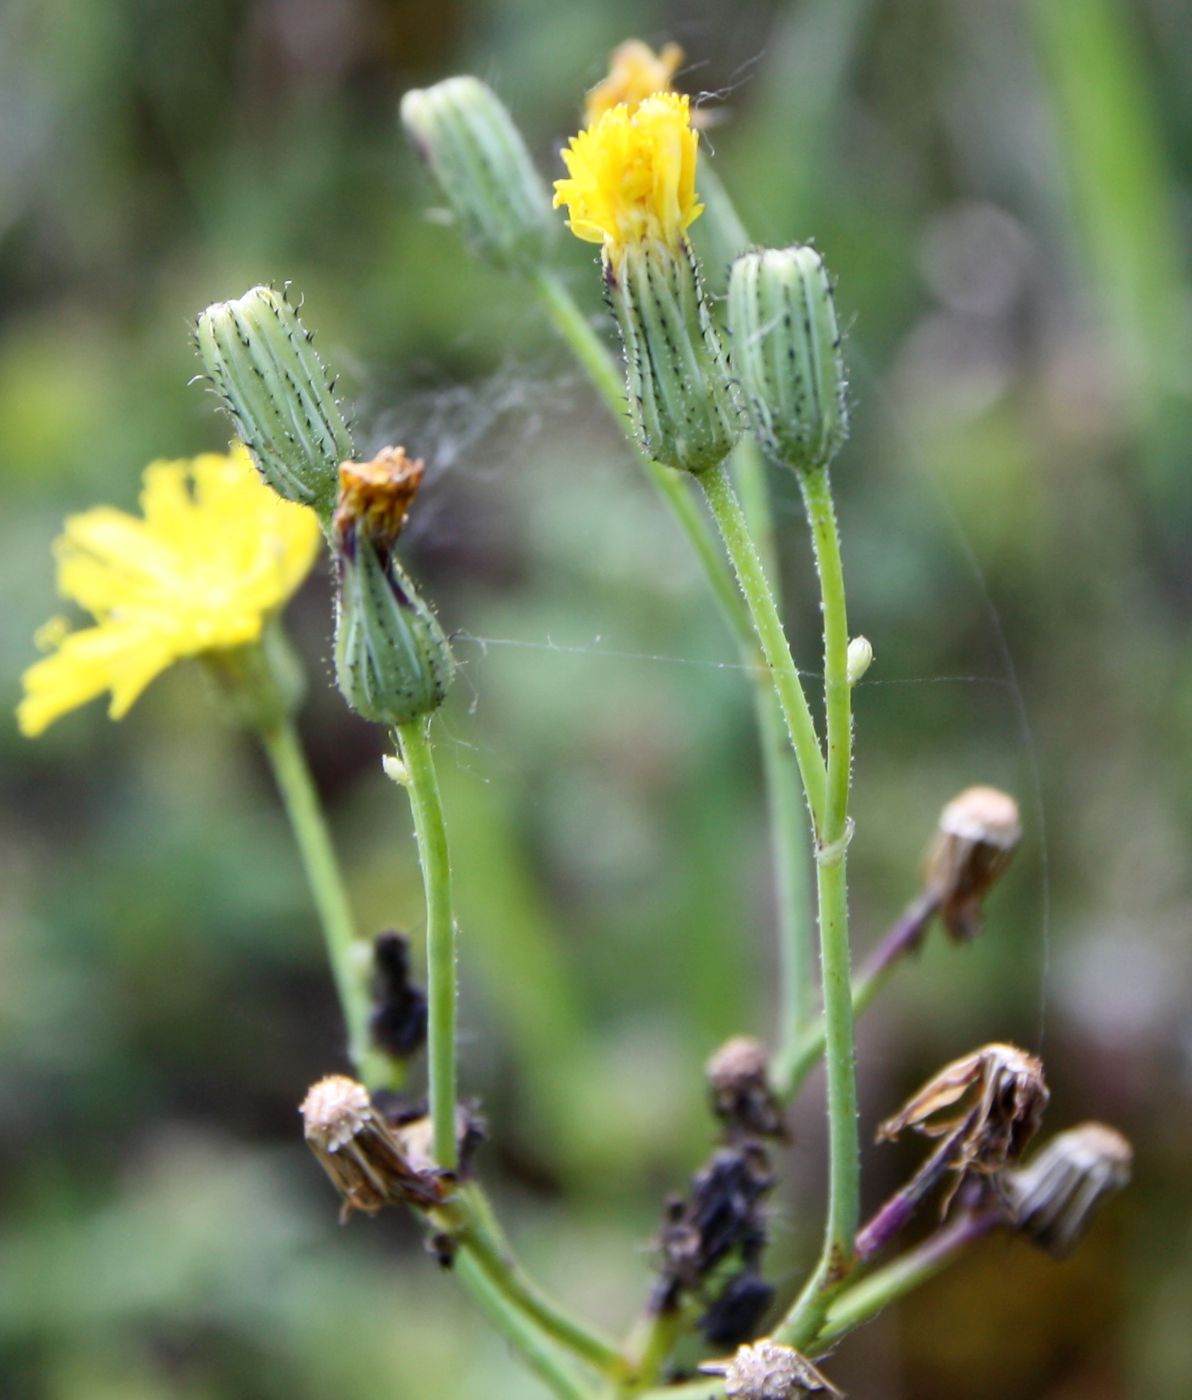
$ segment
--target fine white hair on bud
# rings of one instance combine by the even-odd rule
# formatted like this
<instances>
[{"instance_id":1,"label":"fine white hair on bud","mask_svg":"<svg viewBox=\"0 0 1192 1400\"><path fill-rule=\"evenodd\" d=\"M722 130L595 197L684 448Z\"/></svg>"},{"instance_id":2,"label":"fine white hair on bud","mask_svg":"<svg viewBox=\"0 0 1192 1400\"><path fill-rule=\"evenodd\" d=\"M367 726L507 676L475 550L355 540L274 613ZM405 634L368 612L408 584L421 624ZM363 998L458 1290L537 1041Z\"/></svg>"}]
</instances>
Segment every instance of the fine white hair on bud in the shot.
<instances>
[{"instance_id":1,"label":"fine white hair on bud","mask_svg":"<svg viewBox=\"0 0 1192 1400\"><path fill-rule=\"evenodd\" d=\"M209 381L266 482L283 498L314 507L326 528L335 502L338 464L353 455L352 440L329 379L285 287L256 286L237 299L210 305L196 319L195 341Z\"/></svg>"},{"instance_id":2,"label":"fine white hair on bud","mask_svg":"<svg viewBox=\"0 0 1192 1400\"><path fill-rule=\"evenodd\" d=\"M720 338L708 311L698 265L689 244L682 238L675 247L658 240L628 243L605 267L606 292L619 328L624 349L629 416L642 449L657 462L696 474L716 466L728 455L740 434L739 415Z\"/></svg>"},{"instance_id":3,"label":"fine white hair on bud","mask_svg":"<svg viewBox=\"0 0 1192 1400\"><path fill-rule=\"evenodd\" d=\"M555 231L547 188L535 168L524 141L505 106L488 86L475 77L463 75L447 79L427 89L407 91L401 102L401 119L409 140L423 158L456 219L465 240L474 252L500 267L531 272L544 258Z\"/></svg>"},{"instance_id":4,"label":"fine white hair on bud","mask_svg":"<svg viewBox=\"0 0 1192 1400\"><path fill-rule=\"evenodd\" d=\"M831 282L820 253L808 245L795 245L780 249L767 248L749 252L734 260L729 277L728 312L732 367L754 432L770 457L802 473L826 468L844 442L848 429L845 374Z\"/></svg>"}]
</instances>

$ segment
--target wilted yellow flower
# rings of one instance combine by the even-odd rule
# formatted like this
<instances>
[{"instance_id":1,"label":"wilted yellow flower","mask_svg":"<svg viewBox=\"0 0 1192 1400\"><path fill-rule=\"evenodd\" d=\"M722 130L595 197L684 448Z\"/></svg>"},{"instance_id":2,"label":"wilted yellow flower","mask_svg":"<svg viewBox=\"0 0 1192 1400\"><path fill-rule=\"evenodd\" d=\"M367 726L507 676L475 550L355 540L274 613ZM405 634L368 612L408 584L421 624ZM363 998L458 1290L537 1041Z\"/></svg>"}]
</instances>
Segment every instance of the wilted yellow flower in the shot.
<instances>
[{"instance_id":1,"label":"wilted yellow flower","mask_svg":"<svg viewBox=\"0 0 1192 1400\"><path fill-rule=\"evenodd\" d=\"M571 232L585 241L601 243L611 264L618 265L621 253L628 244L655 242L677 249L686 230L703 210L694 190L698 137L691 127L688 96L661 92L643 100L634 110L623 103L606 111L595 124L576 135L562 154L570 176L555 182L554 206L567 205Z\"/></svg>"},{"instance_id":2,"label":"wilted yellow flower","mask_svg":"<svg viewBox=\"0 0 1192 1400\"><path fill-rule=\"evenodd\" d=\"M585 100L585 124L590 127L607 111L621 103L634 108L650 95L670 90L673 77L684 60L684 52L677 43L667 43L658 54L641 40L628 39L613 51L607 76L590 89Z\"/></svg>"},{"instance_id":3,"label":"wilted yellow flower","mask_svg":"<svg viewBox=\"0 0 1192 1400\"><path fill-rule=\"evenodd\" d=\"M33 738L62 715L110 690L110 717L121 718L151 681L178 658L238 647L258 639L267 616L280 608L302 582L316 557L321 533L313 511L282 500L258 478L246 449L237 443L229 456L207 454L188 460L154 462L144 472L140 519L112 507L99 507L68 519L55 545L59 592L91 613L96 624L76 631L43 629L38 639L54 649L23 675L25 695L16 711L21 732Z\"/></svg>"}]
</instances>

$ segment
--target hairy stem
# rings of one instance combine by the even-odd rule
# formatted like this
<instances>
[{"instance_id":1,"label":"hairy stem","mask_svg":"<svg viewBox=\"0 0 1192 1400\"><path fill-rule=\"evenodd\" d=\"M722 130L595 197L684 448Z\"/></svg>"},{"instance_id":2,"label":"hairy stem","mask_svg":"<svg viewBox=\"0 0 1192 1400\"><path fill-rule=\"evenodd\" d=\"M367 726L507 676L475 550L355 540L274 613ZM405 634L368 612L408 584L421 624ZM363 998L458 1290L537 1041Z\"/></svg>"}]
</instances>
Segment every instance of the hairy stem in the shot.
<instances>
[{"instance_id":1,"label":"hairy stem","mask_svg":"<svg viewBox=\"0 0 1192 1400\"><path fill-rule=\"evenodd\" d=\"M937 1274L960 1254L999 1223L1001 1218L995 1210L961 1216L895 1261L839 1293L830 1303L814 1337L802 1336L795 1330L778 1339L820 1355L843 1336L871 1318L891 1303Z\"/></svg>"},{"instance_id":2,"label":"hairy stem","mask_svg":"<svg viewBox=\"0 0 1192 1400\"><path fill-rule=\"evenodd\" d=\"M461 1253L475 1262L510 1311L607 1377L623 1376L626 1366L622 1355L612 1343L562 1309L530 1279L518 1262L477 1185L468 1185L434 1214L435 1222L455 1239Z\"/></svg>"},{"instance_id":3,"label":"hairy stem","mask_svg":"<svg viewBox=\"0 0 1192 1400\"><path fill-rule=\"evenodd\" d=\"M923 895L913 903L887 932L852 981L851 994L854 1021L865 1012L888 982L902 958L917 947L937 907L934 896ZM795 1096L810 1072L823 1055L825 1046L825 1026L822 1017L806 1028L774 1057L772 1080L778 1098L788 1101Z\"/></svg>"},{"instance_id":4,"label":"hairy stem","mask_svg":"<svg viewBox=\"0 0 1192 1400\"><path fill-rule=\"evenodd\" d=\"M811 714L768 582L726 466L722 464L702 473L698 478L724 542L747 605L795 753L814 828L820 834L824 815L826 773Z\"/></svg>"},{"instance_id":5,"label":"hairy stem","mask_svg":"<svg viewBox=\"0 0 1192 1400\"><path fill-rule=\"evenodd\" d=\"M665 500L698 557L714 593L738 638L752 648L752 633L748 616L719 548L681 474L654 461L634 443L639 462L658 493ZM625 384L620 370L598 335L556 273L545 269L536 273L532 282L557 332L575 356L611 413L623 423L626 415Z\"/></svg>"},{"instance_id":6,"label":"hairy stem","mask_svg":"<svg viewBox=\"0 0 1192 1400\"><path fill-rule=\"evenodd\" d=\"M348 1054L358 1076L370 1089L391 1085L395 1074L390 1060L370 1045L370 984L372 964L370 947L358 938L343 878L317 791L293 721L285 718L258 731L292 829L323 930L325 944L335 987L347 1027Z\"/></svg>"},{"instance_id":7,"label":"hairy stem","mask_svg":"<svg viewBox=\"0 0 1192 1400\"><path fill-rule=\"evenodd\" d=\"M434 1157L440 1167L450 1172L458 1165L456 1114L456 973L455 928L447 837L426 717L420 717L399 727L397 731L415 828L426 900L427 918L426 932L428 999L428 1065L430 1111Z\"/></svg>"}]
</instances>

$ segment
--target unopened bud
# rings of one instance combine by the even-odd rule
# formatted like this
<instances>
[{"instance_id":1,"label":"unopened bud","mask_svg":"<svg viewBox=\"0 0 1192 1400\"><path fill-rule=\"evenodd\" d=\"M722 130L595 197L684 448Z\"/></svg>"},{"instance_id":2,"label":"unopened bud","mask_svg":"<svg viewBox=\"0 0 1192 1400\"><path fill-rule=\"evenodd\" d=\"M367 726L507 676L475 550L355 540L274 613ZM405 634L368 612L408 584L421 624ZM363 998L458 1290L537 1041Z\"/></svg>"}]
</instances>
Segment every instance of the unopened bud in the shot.
<instances>
[{"instance_id":1,"label":"unopened bud","mask_svg":"<svg viewBox=\"0 0 1192 1400\"><path fill-rule=\"evenodd\" d=\"M725 1394L729 1400L801 1400L805 1396L820 1395L842 1397L843 1393L834 1385L804 1356L793 1348L765 1339L750 1345L742 1346L730 1361L709 1363L700 1367L705 1374L722 1375L725 1379Z\"/></svg>"},{"instance_id":2,"label":"unopened bud","mask_svg":"<svg viewBox=\"0 0 1192 1400\"><path fill-rule=\"evenodd\" d=\"M335 648L337 684L350 705L365 718L393 727L436 709L443 701L455 667L448 644L431 608L418 593L392 550L422 475L422 462L409 460L401 449L386 449L369 463L342 463L340 496L332 531L339 576Z\"/></svg>"},{"instance_id":3,"label":"unopened bud","mask_svg":"<svg viewBox=\"0 0 1192 1400\"><path fill-rule=\"evenodd\" d=\"M705 1072L711 1095L713 1111L731 1132L786 1139L787 1131L778 1102L769 1081L768 1059L763 1045L751 1036L737 1036L723 1044L706 1063Z\"/></svg>"},{"instance_id":4,"label":"unopened bud","mask_svg":"<svg viewBox=\"0 0 1192 1400\"><path fill-rule=\"evenodd\" d=\"M909 1128L931 1138L954 1138L954 1148L941 1163L955 1173L955 1185L969 1171L991 1176L1014 1164L1037 1130L1050 1097L1040 1060L1011 1045L992 1043L946 1065L914 1094L899 1112L878 1126L878 1141L891 1140Z\"/></svg>"},{"instance_id":5,"label":"unopened bud","mask_svg":"<svg viewBox=\"0 0 1192 1400\"><path fill-rule=\"evenodd\" d=\"M1057 1258L1067 1257L1079 1241L1103 1201L1125 1187L1131 1178L1133 1147L1123 1135L1102 1123L1088 1122L1050 1139L1024 1166L1005 1174L1000 1182L1016 1230Z\"/></svg>"},{"instance_id":6,"label":"unopened bud","mask_svg":"<svg viewBox=\"0 0 1192 1400\"><path fill-rule=\"evenodd\" d=\"M324 1078L311 1087L301 1107L307 1143L342 1197L341 1222L356 1212L375 1214L387 1204L409 1204L426 1209L439 1204L448 1193L447 1179L428 1164L416 1165L410 1161L397 1134L376 1110L364 1085L346 1076L336 1075Z\"/></svg>"},{"instance_id":7,"label":"unopened bud","mask_svg":"<svg viewBox=\"0 0 1192 1400\"><path fill-rule=\"evenodd\" d=\"M410 140L423 158L455 215L464 238L475 253L503 268L532 271L544 257L554 232L549 194L534 166L523 139L504 105L488 86L473 76L454 76L427 89L407 91L401 102L401 118Z\"/></svg>"},{"instance_id":8,"label":"unopened bud","mask_svg":"<svg viewBox=\"0 0 1192 1400\"><path fill-rule=\"evenodd\" d=\"M844 442L848 428L845 377L831 283L821 255L808 245L748 252L734 261L729 278L728 309L732 367L743 396L753 431L768 454L799 472L812 472L826 467Z\"/></svg>"},{"instance_id":9,"label":"unopened bud","mask_svg":"<svg viewBox=\"0 0 1192 1400\"><path fill-rule=\"evenodd\" d=\"M311 343L313 334L305 329L288 299L288 289L257 286L237 300L213 304L198 316L195 341L210 381L266 482L283 498L314 507L326 528L335 502L338 464L353 454L352 440L325 370Z\"/></svg>"},{"instance_id":10,"label":"unopened bud","mask_svg":"<svg viewBox=\"0 0 1192 1400\"><path fill-rule=\"evenodd\" d=\"M739 437L738 412L731 391L723 348L708 311L697 263L685 239L676 248L659 240L627 243L616 259L606 260L606 288L624 346L629 415L641 447L654 461L696 474L720 464Z\"/></svg>"},{"instance_id":11,"label":"unopened bud","mask_svg":"<svg viewBox=\"0 0 1192 1400\"><path fill-rule=\"evenodd\" d=\"M1018 806L1012 796L992 787L976 786L966 789L946 805L940 815L937 835L924 860L923 877L925 890L937 900L937 912L952 938L964 942L978 935L983 925L985 897L1007 868L1023 835Z\"/></svg>"},{"instance_id":12,"label":"unopened bud","mask_svg":"<svg viewBox=\"0 0 1192 1400\"><path fill-rule=\"evenodd\" d=\"M871 643L863 635L850 640L847 651L847 678L849 686L855 686L867 672L873 660L874 654Z\"/></svg>"}]
</instances>

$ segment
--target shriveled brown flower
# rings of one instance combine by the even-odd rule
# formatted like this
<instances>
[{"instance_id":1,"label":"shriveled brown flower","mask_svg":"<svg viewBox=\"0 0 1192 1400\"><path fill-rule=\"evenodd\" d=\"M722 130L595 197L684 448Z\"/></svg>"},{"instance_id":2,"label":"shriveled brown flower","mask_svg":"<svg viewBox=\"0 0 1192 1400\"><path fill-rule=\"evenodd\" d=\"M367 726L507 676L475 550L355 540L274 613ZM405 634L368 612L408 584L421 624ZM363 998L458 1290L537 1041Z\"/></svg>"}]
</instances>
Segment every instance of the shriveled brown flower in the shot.
<instances>
[{"instance_id":1,"label":"shriveled brown flower","mask_svg":"<svg viewBox=\"0 0 1192 1400\"><path fill-rule=\"evenodd\" d=\"M781 1110L770 1083L768 1058L761 1042L750 1036L736 1036L724 1043L706 1063L705 1072L710 1092L713 1112L724 1124L730 1136L742 1133L785 1140L789 1135Z\"/></svg>"},{"instance_id":2,"label":"shriveled brown flower","mask_svg":"<svg viewBox=\"0 0 1192 1400\"><path fill-rule=\"evenodd\" d=\"M426 1210L440 1203L450 1191L450 1178L439 1172L427 1158L415 1157L396 1129L391 1128L373 1104L365 1086L346 1076L332 1075L313 1084L301 1106L307 1143L342 1197L341 1223L357 1212L375 1214L387 1204L407 1204Z\"/></svg>"},{"instance_id":3,"label":"shriveled brown flower","mask_svg":"<svg viewBox=\"0 0 1192 1400\"><path fill-rule=\"evenodd\" d=\"M951 936L958 941L967 941L979 934L983 925L983 903L990 889L1002 877L1020 841L1022 832L1018 804L1013 797L993 787L977 786L967 788L945 806L940 815L937 833L924 861L923 878L925 889L936 901L938 914Z\"/></svg>"},{"instance_id":4,"label":"shriveled brown flower","mask_svg":"<svg viewBox=\"0 0 1192 1400\"><path fill-rule=\"evenodd\" d=\"M425 469L423 460L410 458L402 447L385 447L371 461L346 461L339 466L339 498L332 526L338 540L349 532L365 534L378 550L387 550L396 542L406 522L410 508L423 479Z\"/></svg>"},{"instance_id":5,"label":"shriveled brown flower","mask_svg":"<svg viewBox=\"0 0 1192 1400\"><path fill-rule=\"evenodd\" d=\"M1103 1201L1126 1186L1131 1176L1133 1149L1128 1140L1113 1128L1098 1122L1087 1122L1052 1138L1023 1166L1005 1174L1000 1185L1014 1227L1041 1248L1058 1258L1066 1257L1078 1243Z\"/></svg>"},{"instance_id":6,"label":"shriveled brown flower","mask_svg":"<svg viewBox=\"0 0 1192 1400\"><path fill-rule=\"evenodd\" d=\"M742 1346L731 1360L706 1363L700 1368L703 1373L725 1376L725 1393L729 1400L801 1400L805 1396L822 1395L842 1397L843 1393L823 1375L811 1361L793 1348L764 1339L750 1345Z\"/></svg>"},{"instance_id":7,"label":"shriveled brown flower","mask_svg":"<svg viewBox=\"0 0 1192 1400\"><path fill-rule=\"evenodd\" d=\"M1016 1047L994 1042L950 1063L923 1085L901 1110L878 1126L877 1141L893 1140L909 1128L931 1138L949 1138L953 1142L946 1159L957 1185L968 1171L990 1176L1013 1164L1036 1131L1049 1099L1041 1061Z\"/></svg>"}]
</instances>

